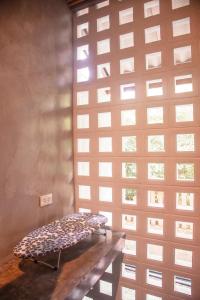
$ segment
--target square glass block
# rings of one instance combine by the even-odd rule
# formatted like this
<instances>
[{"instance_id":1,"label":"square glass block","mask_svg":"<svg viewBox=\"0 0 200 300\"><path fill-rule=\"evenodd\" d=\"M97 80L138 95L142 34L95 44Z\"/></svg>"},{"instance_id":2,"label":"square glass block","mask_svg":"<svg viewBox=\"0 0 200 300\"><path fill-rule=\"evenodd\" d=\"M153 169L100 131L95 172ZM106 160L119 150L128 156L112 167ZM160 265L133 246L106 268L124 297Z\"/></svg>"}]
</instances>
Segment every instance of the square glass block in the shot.
<instances>
[{"instance_id":1,"label":"square glass block","mask_svg":"<svg viewBox=\"0 0 200 300\"><path fill-rule=\"evenodd\" d=\"M76 16L79 17L81 16L89 13L89 8L88 7L77 11Z\"/></svg>"},{"instance_id":2,"label":"square glass block","mask_svg":"<svg viewBox=\"0 0 200 300\"><path fill-rule=\"evenodd\" d=\"M79 199L90 200L91 200L91 186L83 185L79 185L78 187Z\"/></svg>"},{"instance_id":3,"label":"square glass block","mask_svg":"<svg viewBox=\"0 0 200 300\"><path fill-rule=\"evenodd\" d=\"M93 298L86 296L84 296L82 300L95 300Z\"/></svg>"},{"instance_id":4,"label":"square glass block","mask_svg":"<svg viewBox=\"0 0 200 300\"><path fill-rule=\"evenodd\" d=\"M135 99L135 83L132 83L128 84L120 85L120 96L121 100L126 100Z\"/></svg>"},{"instance_id":5,"label":"square glass block","mask_svg":"<svg viewBox=\"0 0 200 300\"><path fill-rule=\"evenodd\" d=\"M103 87L105 88L101 88L97 89L97 102L99 103L110 102L111 100L111 91L110 87Z\"/></svg>"},{"instance_id":6,"label":"square glass block","mask_svg":"<svg viewBox=\"0 0 200 300\"><path fill-rule=\"evenodd\" d=\"M106 225L108 226L112 226L112 212L103 211L99 211L99 215L100 214L106 217L108 221L107 221Z\"/></svg>"},{"instance_id":7,"label":"square glass block","mask_svg":"<svg viewBox=\"0 0 200 300\"><path fill-rule=\"evenodd\" d=\"M109 15L102 17L97 19L97 32L103 31L109 29L110 27L110 20Z\"/></svg>"},{"instance_id":8,"label":"square glass block","mask_svg":"<svg viewBox=\"0 0 200 300\"><path fill-rule=\"evenodd\" d=\"M100 137L99 140L99 152L112 152L112 137Z\"/></svg>"},{"instance_id":9,"label":"square glass block","mask_svg":"<svg viewBox=\"0 0 200 300\"><path fill-rule=\"evenodd\" d=\"M122 229L132 230L135 231L136 229L136 216L134 215L122 214Z\"/></svg>"},{"instance_id":10,"label":"square glass block","mask_svg":"<svg viewBox=\"0 0 200 300\"><path fill-rule=\"evenodd\" d=\"M99 186L99 201L112 202L112 187Z\"/></svg>"},{"instance_id":11,"label":"square glass block","mask_svg":"<svg viewBox=\"0 0 200 300\"><path fill-rule=\"evenodd\" d=\"M175 236L180 238L189 239L193 239L193 223L191 222L176 221L175 224Z\"/></svg>"},{"instance_id":12,"label":"square glass block","mask_svg":"<svg viewBox=\"0 0 200 300\"><path fill-rule=\"evenodd\" d=\"M123 162L122 165L122 176L123 178L136 179L137 177L137 166L135 162Z\"/></svg>"},{"instance_id":13,"label":"square glass block","mask_svg":"<svg viewBox=\"0 0 200 300\"><path fill-rule=\"evenodd\" d=\"M78 169L78 176L89 176L90 174L90 163L85 161L83 162L79 162L77 163Z\"/></svg>"},{"instance_id":14,"label":"square glass block","mask_svg":"<svg viewBox=\"0 0 200 300\"><path fill-rule=\"evenodd\" d=\"M122 263L122 277L134 280L136 279L136 266L131 264L126 263Z\"/></svg>"},{"instance_id":15,"label":"square glass block","mask_svg":"<svg viewBox=\"0 0 200 300\"><path fill-rule=\"evenodd\" d=\"M162 191L155 191L149 190L148 193L148 206L150 207L154 207L163 208L164 206L164 192Z\"/></svg>"},{"instance_id":16,"label":"square glass block","mask_svg":"<svg viewBox=\"0 0 200 300\"><path fill-rule=\"evenodd\" d=\"M180 105L176 105L175 108L176 122L190 122L194 121L193 104L182 104Z\"/></svg>"},{"instance_id":17,"label":"square glass block","mask_svg":"<svg viewBox=\"0 0 200 300\"><path fill-rule=\"evenodd\" d=\"M161 40L160 25L158 25L156 26L150 27L145 29L145 42L146 44L149 43L155 42Z\"/></svg>"},{"instance_id":18,"label":"square glass block","mask_svg":"<svg viewBox=\"0 0 200 300\"><path fill-rule=\"evenodd\" d=\"M172 0L172 9L175 9L180 8L186 6L188 6L190 4L190 0Z\"/></svg>"},{"instance_id":19,"label":"square glass block","mask_svg":"<svg viewBox=\"0 0 200 300\"><path fill-rule=\"evenodd\" d=\"M195 150L194 147L195 135L193 134L177 134L176 137L176 147L178 152L185 152L189 151L193 152Z\"/></svg>"},{"instance_id":20,"label":"square glass block","mask_svg":"<svg viewBox=\"0 0 200 300\"><path fill-rule=\"evenodd\" d=\"M77 82L79 83L83 82L87 82L89 80L90 76L89 68L88 67L84 67L84 68L77 69Z\"/></svg>"},{"instance_id":21,"label":"square glass block","mask_svg":"<svg viewBox=\"0 0 200 300\"><path fill-rule=\"evenodd\" d=\"M89 56L89 45L87 44L85 45L84 45L77 47L77 60L84 60L88 58Z\"/></svg>"},{"instance_id":22,"label":"square glass block","mask_svg":"<svg viewBox=\"0 0 200 300\"><path fill-rule=\"evenodd\" d=\"M131 109L127 110L122 110L121 113L121 126L127 126L136 125L136 110L134 109Z\"/></svg>"},{"instance_id":23,"label":"square glass block","mask_svg":"<svg viewBox=\"0 0 200 300\"><path fill-rule=\"evenodd\" d=\"M121 11L119 11L119 24L121 25L126 24L132 22L133 22L133 7L132 7L125 9Z\"/></svg>"},{"instance_id":24,"label":"square glass block","mask_svg":"<svg viewBox=\"0 0 200 300\"><path fill-rule=\"evenodd\" d=\"M176 166L176 179L179 181L194 181L194 163L177 163Z\"/></svg>"},{"instance_id":25,"label":"square glass block","mask_svg":"<svg viewBox=\"0 0 200 300\"><path fill-rule=\"evenodd\" d=\"M110 75L110 63L106 63L98 65L97 66L97 77L98 79L105 78L109 77Z\"/></svg>"},{"instance_id":26,"label":"square glass block","mask_svg":"<svg viewBox=\"0 0 200 300\"><path fill-rule=\"evenodd\" d=\"M174 291L182 293L187 295L191 295L192 289L192 280L189 278L184 277L176 275L174 275Z\"/></svg>"},{"instance_id":27,"label":"square glass block","mask_svg":"<svg viewBox=\"0 0 200 300\"><path fill-rule=\"evenodd\" d=\"M99 176L102 177L112 177L112 162L99 162Z\"/></svg>"},{"instance_id":28,"label":"square glass block","mask_svg":"<svg viewBox=\"0 0 200 300\"><path fill-rule=\"evenodd\" d=\"M77 25L77 38L80 38L85 36L88 35L89 31L89 23L87 22L85 23L83 23L79 25Z\"/></svg>"},{"instance_id":29,"label":"square glass block","mask_svg":"<svg viewBox=\"0 0 200 300\"><path fill-rule=\"evenodd\" d=\"M156 68L160 68L161 66L161 52L153 52L155 53L150 53L145 55L146 61L146 70L154 69Z\"/></svg>"},{"instance_id":30,"label":"square glass block","mask_svg":"<svg viewBox=\"0 0 200 300\"><path fill-rule=\"evenodd\" d=\"M102 113L98 113L98 128L112 127L111 126L111 112L100 112Z\"/></svg>"},{"instance_id":31,"label":"square glass block","mask_svg":"<svg viewBox=\"0 0 200 300\"><path fill-rule=\"evenodd\" d=\"M176 76L174 77L175 89L175 93L182 93L191 92L193 91L193 87L192 74L187 74L189 75Z\"/></svg>"},{"instance_id":32,"label":"square glass block","mask_svg":"<svg viewBox=\"0 0 200 300\"><path fill-rule=\"evenodd\" d=\"M133 188L122 188L122 203L125 204L132 205L136 205L137 203L137 190Z\"/></svg>"},{"instance_id":33,"label":"square glass block","mask_svg":"<svg viewBox=\"0 0 200 300\"><path fill-rule=\"evenodd\" d=\"M182 64L191 62L192 60L192 54L191 45L182 47L176 48L174 48L174 65Z\"/></svg>"},{"instance_id":34,"label":"square glass block","mask_svg":"<svg viewBox=\"0 0 200 300\"><path fill-rule=\"evenodd\" d=\"M191 211L194 210L194 193L178 192L176 194L176 209L183 210L187 210Z\"/></svg>"},{"instance_id":35,"label":"square glass block","mask_svg":"<svg viewBox=\"0 0 200 300\"><path fill-rule=\"evenodd\" d=\"M77 141L77 152L80 153L89 153L90 149L90 139L88 138L78 138Z\"/></svg>"},{"instance_id":36,"label":"square glass block","mask_svg":"<svg viewBox=\"0 0 200 300\"><path fill-rule=\"evenodd\" d=\"M190 34L191 30L190 32L190 17L186 17L188 18L185 18L173 21L172 24L173 33L173 37L182 36L180 35Z\"/></svg>"},{"instance_id":37,"label":"square glass block","mask_svg":"<svg viewBox=\"0 0 200 300\"><path fill-rule=\"evenodd\" d=\"M130 58L121 59L120 62L120 74L126 74L134 72L134 57L130 57Z\"/></svg>"},{"instance_id":38,"label":"square glass block","mask_svg":"<svg viewBox=\"0 0 200 300\"><path fill-rule=\"evenodd\" d=\"M133 300L137 299L134 297L136 297L136 293L134 289L132 289L125 287L121 287L121 294L122 300Z\"/></svg>"},{"instance_id":39,"label":"square glass block","mask_svg":"<svg viewBox=\"0 0 200 300\"><path fill-rule=\"evenodd\" d=\"M84 105L88 105L89 103L89 91L81 91L77 92L77 105L79 106Z\"/></svg>"},{"instance_id":40,"label":"square glass block","mask_svg":"<svg viewBox=\"0 0 200 300\"><path fill-rule=\"evenodd\" d=\"M113 273L112 262L107 268L105 271L107 273L112 274Z\"/></svg>"},{"instance_id":41,"label":"square glass block","mask_svg":"<svg viewBox=\"0 0 200 300\"><path fill-rule=\"evenodd\" d=\"M99 9L109 5L109 0L105 0L107 1L103 1L97 4L96 5L96 9Z\"/></svg>"},{"instance_id":42,"label":"square glass block","mask_svg":"<svg viewBox=\"0 0 200 300\"><path fill-rule=\"evenodd\" d=\"M163 261L163 246L154 244L147 244L147 258L153 260L159 261Z\"/></svg>"},{"instance_id":43,"label":"square glass block","mask_svg":"<svg viewBox=\"0 0 200 300\"><path fill-rule=\"evenodd\" d=\"M152 80L146 81L146 93L147 97L154 96L159 96L163 95L163 83L162 79L154 79L156 80Z\"/></svg>"},{"instance_id":44,"label":"square glass block","mask_svg":"<svg viewBox=\"0 0 200 300\"><path fill-rule=\"evenodd\" d=\"M125 245L123 249L123 252L124 254L133 255L135 256L136 254L136 242L135 240L131 240L125 239Z\"/></svg>"},{"instance_id":45,"label":"square glass block","mask_svg":"<svg viewBox=\"0 0 200 300\"><path fill-rule=\"evenodd\" d=\"M144 17L146 18L156 15L160 14L160 7L159 0L153 0L151 1L145 2L144 5Z\"/></svg>"},{"instance_id":46,"label":"square glass block","mask_svg":"<svg viewBox=\"0 0 200 300\"><path fill-rule=\"evenodd\" d=\"M77 115L77 128L80 129L85 129L89 128L89 114L80 114L82 115Z\"/></svg>"},{"instance_id":47,"label":"square glass block","mask_svg":"<svg viewBox=\"0 0 200 300\"><path fill-rule=\"evenodd\" d=\"M91 209L83 208L79 208L79 213L91 213Z\"/></svg>"},{"instance_id":48,"label":"square glass block","mask_svg":"<svg viewBox=\"0 0 200 300\"><path fill-rule=\"evenodd\" d=\"M149 136L148 137L148 152L164 152L165 150L165 139L164 135L151 135Z\"/></svg>"},{"instance_id":49,"label":"square glass block","mask_svg":"<svg viewBox=\"0 0 200 300\"><path fill-rule=\"evenodd\" d=\"M122 136L122 152L136 152L137 148L136 150L136 136Z\"/></svg>"},{"instance_id":50,"label":"square glass block","mask_svg":"<svg viewBox=\"0 0 200 300\"><path fill-rule=\"evenodd\" d=\"M162 298L161 297L150 294L146 294L146 300L162 300Z\"/></svg>"},{"instance_id":51,"label":"square glass block","mask_svg":"<svg viewBox=\"0 0 200 300\"><path fill-rule=\"evenodd\" d=\"M148 163L148 179L153 180L164 180L165 178L165 164L163 163Z\"/></svg>"},{"instance_id":52,"label":"square glass block","mask_svg":"<svg viewBox=\"0 0 200 300\"><path fill-rule=\"evenodd\" d=\"M130 33L123 34L119 36L120 48L121 49L130 48L128 47L133 47L134 45L134 33L132 32L128 32Z\"/></svg>"},{"instance_id":53,"label":"square glass block","mask_svg":"<svg viewBox=\"0 0 200 300\"><path fill-rule=\"evenodd\" d=\"M99 282L99 286L100 290L99 288L100 293L110 296L112 296L112 283L107 281L101 280Z\"/></svg>"},{"instance_id":54,"label":"square glass block","mask_svg":"<svg viewBox=\"0 0 200 300\"><path fill-rule=\"evenodd\" d=\"M181 249L175 249L175 264L178 265L186 267L192 268L192 251L185 250Z\"/></svg>"},{"instance_id":55,"label":"square glass block","mask_svg":"<svg viewBox=\"0 0 200 300\"><path fill-rule=\"evenodd\" d=\"M162 287L162 272L157 271L155 270L147 269L146 272L146 280L147 284L153 285L158 287Z\"/></svg>"},{"instance_id":56,"label":"square glass block","mask_svg":"<svg viewBox=\"0 0 200 300\"><path fill-rule=\"evenodd\" d=\"M156 234L159 235L163 235L163 219L153 218L147 218L147 229L148 233Z\"/></svg>"},{"instance_id":57,"label":"square glass block","mask_svg":"<svg viewBox=\"0 0 200 300\"><path fill-rule=\"evenodd\" d=\"M104 53L109 53L110 51L110 39L103 39L105 40L101 40L97 42L97 55L106 54Z\"/></svg>"},{"instance_id":58,"label":"square glass block","mask_svg":"<svg viewBox=\"0 0 200 300\"><path fill-rule=\"evenodd\" d=\"M164 118L163 107L150 107L148 108L147 109L147 124L162 124L164 122Z\"/></svg>"}]
</instances>

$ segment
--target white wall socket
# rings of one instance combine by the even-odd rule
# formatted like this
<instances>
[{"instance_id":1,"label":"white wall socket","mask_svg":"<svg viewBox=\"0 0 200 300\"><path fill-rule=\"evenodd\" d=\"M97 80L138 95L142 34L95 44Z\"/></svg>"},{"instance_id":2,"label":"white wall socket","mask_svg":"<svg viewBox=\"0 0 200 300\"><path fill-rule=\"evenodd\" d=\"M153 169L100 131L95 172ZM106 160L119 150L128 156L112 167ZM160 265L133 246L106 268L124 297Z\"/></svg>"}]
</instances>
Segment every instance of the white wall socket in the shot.
<instances>
[{"instance_id":1,"label":"white wall socket","mask_svg":"<svg viewBox=\"0 0 200 300\"><path fill-rule=\"evenodd\" d=\"M45 207L43 206L51 205L53 202L52 193L51 193L49 194L48 194L40 196L40 207Z\"/></svg>"}]
</instances>

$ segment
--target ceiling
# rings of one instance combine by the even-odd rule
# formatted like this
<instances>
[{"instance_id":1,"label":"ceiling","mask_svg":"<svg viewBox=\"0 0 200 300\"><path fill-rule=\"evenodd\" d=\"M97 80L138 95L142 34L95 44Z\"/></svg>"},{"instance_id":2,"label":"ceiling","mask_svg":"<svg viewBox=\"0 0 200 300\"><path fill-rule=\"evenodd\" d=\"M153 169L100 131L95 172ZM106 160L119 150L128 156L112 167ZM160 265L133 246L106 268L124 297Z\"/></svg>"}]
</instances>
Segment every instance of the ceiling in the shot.
<instances>
[{"instance_id":1,"label":"ceiling","mask_svg":"<svg viewBox=\"0 0 200 300\"><path fill-rule=\"evenodd\" d=\"M89 5L95 4L103 1L101 0L66 0L67 3L70 9L71 8L72 10L76 10L80 8L83 8Z\"/></svg>"}]
</instances>

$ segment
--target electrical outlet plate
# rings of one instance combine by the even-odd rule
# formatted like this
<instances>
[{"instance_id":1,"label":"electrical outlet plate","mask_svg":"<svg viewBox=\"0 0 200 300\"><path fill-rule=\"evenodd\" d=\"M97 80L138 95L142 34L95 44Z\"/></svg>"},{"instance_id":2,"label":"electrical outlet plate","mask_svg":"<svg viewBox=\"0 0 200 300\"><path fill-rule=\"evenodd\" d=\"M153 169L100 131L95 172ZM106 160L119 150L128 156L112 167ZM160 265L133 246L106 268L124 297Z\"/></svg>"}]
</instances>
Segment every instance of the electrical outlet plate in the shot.
<instances>
[{"instance_id":1,"label":"electrical outlet plate","mask_svg":"<svg viewBox=\"0 0 200 300\"><path fill-rule=\"evenodd\" d=\"M45 207L43 206L51 205L53 202L52 193L51 193L49 194L48 194L40 196L40 207Z\"/></svg>"}]
</instances>

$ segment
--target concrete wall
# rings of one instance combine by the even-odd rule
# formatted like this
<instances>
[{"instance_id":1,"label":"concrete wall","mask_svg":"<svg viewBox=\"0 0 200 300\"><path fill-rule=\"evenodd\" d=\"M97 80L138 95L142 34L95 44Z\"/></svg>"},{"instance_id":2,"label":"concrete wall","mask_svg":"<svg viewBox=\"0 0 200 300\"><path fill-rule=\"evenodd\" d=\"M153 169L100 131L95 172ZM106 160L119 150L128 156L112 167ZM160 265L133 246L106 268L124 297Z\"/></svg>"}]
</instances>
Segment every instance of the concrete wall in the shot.
<instances>
[{"instance_id":1,"label":"concrete wall","mask_svg":"<svg viewBox=\"0 0 200 300\"><path fill-rule=\"evenodd\" d=\"M0 222L0 258L1 262L12 251L12 247L29 231L69 212L73 211L73 191L72 180L73 176L72 163L72 134L71 122L72 114L71 101L72 79L71 15L64 0L50 0L46 1L36 0L2 0L0 4L0 131ZM43 208L39 208L39 195L53 192L53 205Z\"/></svg>"}]
</instances>

